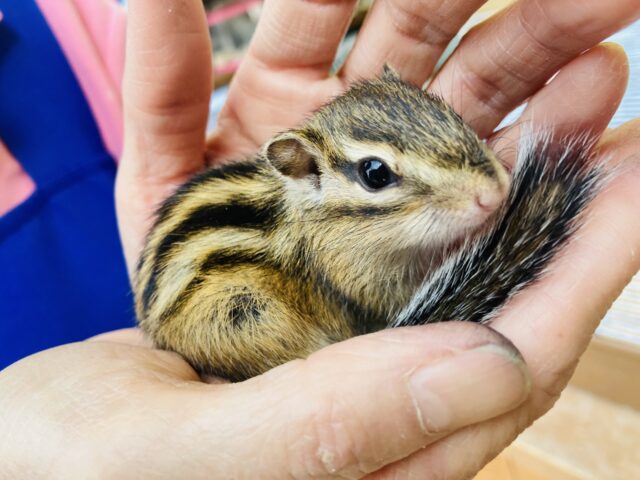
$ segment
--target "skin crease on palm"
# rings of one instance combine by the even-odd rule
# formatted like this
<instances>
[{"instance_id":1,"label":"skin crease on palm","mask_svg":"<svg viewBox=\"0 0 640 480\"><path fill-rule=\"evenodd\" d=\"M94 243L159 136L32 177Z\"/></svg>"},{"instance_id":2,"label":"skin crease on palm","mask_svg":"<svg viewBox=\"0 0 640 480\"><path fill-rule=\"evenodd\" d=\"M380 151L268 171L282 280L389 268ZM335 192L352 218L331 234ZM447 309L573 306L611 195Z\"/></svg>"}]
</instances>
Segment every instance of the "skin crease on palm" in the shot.
<instances>
[{"instance_id":1,"label":"skin crease on palm","mask_svg":"<svg viewBox=\"0 0 640 480\"><path fill-rule=\"evenodd\" d=\"M240 384L205 384L178 355L152 349L136 330L121 331L33 355L0 373L0 478L307 478L458 479L470 477L555 402L604 312L639 267L640 212L640 120L605 134L600 144L601 157L623 171L593 204L588 223L542 281L525 291L488 327L457 322L383 332L349 340ZM206 143L205 128L211 81L209 38L199 0L130 0L125 86L125 149L118 174L116 195L122 239L129 266L133 266L155 206L181 182L205 166L255 150L269 135L298 123L304 115L345 88L352 79L374 75L386 60L411 82L425 82L445 44L482 1L378 0L339 77L327 76L334 52L348 22L354 1L267 0L253 44L233 84L215 136ZM473 30L428 87L453 104L479 133L487 137L511 109L529 98L529 104L519 123L491 139L498 152L511 153L523 126L551 128L558 134L585 131L599 138L620 102L628 75L626 56L617 46L596 44L640 16L638 0L524 0Z\"/></svg>"}]
</instances>

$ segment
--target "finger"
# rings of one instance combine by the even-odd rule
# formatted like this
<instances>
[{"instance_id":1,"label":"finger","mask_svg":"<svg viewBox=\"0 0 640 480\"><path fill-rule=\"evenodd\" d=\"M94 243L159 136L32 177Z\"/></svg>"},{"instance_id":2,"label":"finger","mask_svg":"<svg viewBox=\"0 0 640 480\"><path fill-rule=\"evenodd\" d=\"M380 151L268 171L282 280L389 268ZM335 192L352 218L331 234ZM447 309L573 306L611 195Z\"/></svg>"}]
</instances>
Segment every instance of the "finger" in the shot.
<instances>
[{"instance_id":1,"label":"finger","mask_svg":"<svg viewBox=\"0 0 640 480\"><path fill-rule=\"evenodd\" d=\"M599 153L604 158L608 158L614 156L620 159L619 163L623 165L637 157L639 151L636 147L640 142L640 117L626 123L615 129L606 132L598 146Z\"/></svg>"},{"instance_id":2,"label":"finger","mask_svg":"<svg viewBox=\"0 0 640 480\"><path fill-rule=\"evenodd\" d=\"M640 4L635 0L617 0L609 2L598 0L575 1L571 0L546 1L542 0L521 0L510 8L471 31L462 41L460 45L429 87L430 91L442 95L476 130L482 137L488 136L504 117L508 113L546 83L555 72L581 52L592 47L640 16Z\"/></svg>"},{"instance_id":3,"label":"finger","mask_svg":"<svg viewBox=\"0 0 640 480\"><path fill-rule=\"evenodd\" d=\"M444 2L440 0L389 0L374 3L357 37L356 42L343 67L341 75L349 82L362 78L370 78L379 74L385 62L394 67L405 80L421 86L428 78L445 48L467 20L486 0Z\"/></svg>"},{"instance_id":4,"label":"finger","mask_svg":"<svg viewBox=\"0 0 640 480\"><path fill-rule=\"evenodd\" d=\"M589 214L589 220L565 254L555 263L551 272L541 283L528 289L517 298L506 312L493 322L492 326L510 338L523 353L532 374L532 394L527 402L509 414L474 426L467 427L405 460L384 469L370 479L403 478L469 478L513 440L520 432L551 407L568 381L580 355L585 349L594 329L612 303L640 267L640 225L637 214L640 207L640 119L606 134L604 150L614 163L632 165L596 201Z\"/></svg>"},{"instance_id":5,"label":"finger","mask_svg":"<svg viewBox=\"0 0 640 480\"><path fill-rule=\"evenodd\" d=\"M502 160L508 164L514 164L518 145L523 134L528 135L543 131L553 132L556 138L584 132L586 136L595 140L603 133L619 106L627 86L629 75L629 66L627 56L621 47L612 43L600 45L582 55L563 68L550 83L532 97L522 115L515 124L498 133L491 141L492 146Z\"/></svg>"},{"instance_id":6,"label":"finger","mask_svg":"<svg viewBox=\"0 0 640 480\"><path fill-rule=\"evenodd\" d=\"M137 347L144 347L150 349L154 349L154 342L139 328L126 328L100 334L89 338L85 342L103 342L120 344L124 344ZM227 380L210 375L201 375L200 379L204 382L211 384L229 383ZM158 354L159 350L153 350Z\"/></svg>"},{"instance_id":7,"label":"finger","mask_svg":"<svg viewBox=\"0 0 640 480\"><path fill-rule=\"evenodd\" d=\"M123 96L125 119L125 145L121 168L128 174L149 183L163 184L168 181L179 181L202 167L209 98L212 84L211 47L203 4L197 0L132 0L129 4Z\"/></svg>"},{"instance_id":8,"label":"finger","mask_svg":"<svg viewBox=\"0 0 640 480\"><path fill-rule=\"evenodd\" d=\"M327 78L339 44L348 26L356 0L326 0L314 1L292 0L273 0L265 3L259 23L247 53L232 83L227 100L220 114L217 132L211 139L207 147L214 162L252 152L267 139L275 133L300 123L309 112L314 110L344 89L342 82L336 78Z\"/></svg>"},{"instance_id":9,"label":"finger","mask_svg":"<svg viewBox=\"0 0 640 480\"><path fill-rule=\"evenodd\" d=\"M86 342L110 342L150 348L153 347L153 342L138 328L128 328L113 331L97 335L87 339Z\"/></svg>"},{"instance_id":10,"label":"finger","mask_svg":"<svg viewBox=\"0 0 640 480\"><path fill-rule=\"evenodd\" d=\"M348 27L356 2L352 0L324 0L312 2L297 0L272 0L266 4L249 50L247 60L251 62L260 62L268 69L304 70L306 75L318 79L326 77L332 65L338 46Z\"/></svg>"},{"instance_id":11,"label":"finger","mask_svg":"<svg viewBox=\"0 0 640 480\"><path fill-rule=\"evenodd\" d=\"M474 478L476 474L508 445L514 441L517 437L531 422L527 420L528 416L523 414L523 409L518 408L515 412L474 425L462 428L438 442L400 462L388 466L365 478L367 480L444 479L453 480Z\"/></svg>"},{"instance_id":12,"label":"finger","mask_svg":"<svg viewBox=\"0 0 640 480\"><path fill-rule=\"evenodd\" d=\"M491 329L475 324L450 323L425 327L384 331L331 346L302 361L291 363L244 383L221 387L218 400L225 404L224 415L215 415L220 406L207 421L211 426L202 430L213 436L232 431L235 435L225 437L227 451L244 452L249 460L269 444L268 453L257 460L264 471L272 472L272 478L359 478L385 464L402 458L432 442L448 431L495 416L510 410L523 401L527 392L526 368L513 348ZM238 453L232 459L210 451L211 463L229 478L252 478L253 463L238 462ZM211 414L210 399L199 408ZM211 444L217 440L211 438L200 438L198 443Z\"/></svg>"}]
</instances>

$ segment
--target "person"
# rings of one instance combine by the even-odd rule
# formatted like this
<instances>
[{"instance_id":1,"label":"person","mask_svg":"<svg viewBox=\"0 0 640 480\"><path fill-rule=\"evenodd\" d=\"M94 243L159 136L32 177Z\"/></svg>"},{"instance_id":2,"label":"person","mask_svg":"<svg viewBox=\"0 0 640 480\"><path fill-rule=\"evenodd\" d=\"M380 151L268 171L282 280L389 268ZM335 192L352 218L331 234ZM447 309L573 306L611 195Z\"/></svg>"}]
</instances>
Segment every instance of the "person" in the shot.
<instances>
[{"instance_id":1,"label":"person","mask_svg":"<svg viewBox=\"0 0 640 480\"><path fill-rule=\"evenodd\" d=\"M623 169L591 207L590 220L543 280L520 294L490 326L455 322L379 332L330 346L303 360L292 362L241 384L204 383L179 355L153 349L137 330L120 331L32 355L0 373L0 463L7 478L84 478L88 476L106 478L469 478L554 404L567 382L598 321L640 265L640 221L639 120L612 131L605 130L625 88L628 72L626 56L616 45L598 45L604 38L640 16L637 0L522 1L471 31L428 86L449 101L479 133L507 152L525 128L548 128L557 133L580 131L599 141L598 157ZM210 44L200 0L130 0L124 94L125 145L115 186L119 225L130 272L134 265L154 207L181 182L207 165L251 151L274 132L290 126L355 79L375 75L386 60L406 79L419 84L426 80L447 42L482 1L376 1L350 56L337 76L328 75L334 52L347 24L354 1L305 2L278 0L266 2L254 40L230 90L217 133L206 144L205 129L211 82ZM529 102L519 122L496 134L491 133L507 113L525 100Z\"/></svg>"}]
</instances>

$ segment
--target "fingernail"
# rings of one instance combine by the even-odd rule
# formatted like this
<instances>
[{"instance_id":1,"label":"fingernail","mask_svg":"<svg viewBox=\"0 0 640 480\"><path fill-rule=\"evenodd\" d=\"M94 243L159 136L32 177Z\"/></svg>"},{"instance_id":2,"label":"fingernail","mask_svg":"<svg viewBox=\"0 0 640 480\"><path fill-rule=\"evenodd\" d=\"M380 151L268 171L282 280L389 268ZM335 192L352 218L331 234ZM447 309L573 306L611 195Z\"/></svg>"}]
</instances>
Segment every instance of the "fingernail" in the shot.
<instances>
[{"instance_id":1,"label":"fingernail","mask_svg":"<svg viewBox=\"0 0 640 480\"><path fill-rule=\"evenodd\" d=\"M510 411L524 401L530 391L530 382L527 367L517 352L494 344L488 344L471 350L463 351L440 362L417 369L409 376L409 387L420 422L425 432L431 434L451 431L463 426L489 419Z\"/></svg>"}]
</instances>

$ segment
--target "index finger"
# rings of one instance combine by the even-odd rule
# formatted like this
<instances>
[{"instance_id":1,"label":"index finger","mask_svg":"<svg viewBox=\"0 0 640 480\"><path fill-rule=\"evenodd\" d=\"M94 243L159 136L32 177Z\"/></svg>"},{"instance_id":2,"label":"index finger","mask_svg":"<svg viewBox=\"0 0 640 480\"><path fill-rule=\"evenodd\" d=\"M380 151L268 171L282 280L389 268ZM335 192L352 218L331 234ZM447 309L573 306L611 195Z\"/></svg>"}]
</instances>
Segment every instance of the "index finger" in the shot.
<instances>
[{"instance_id":1,"label":"index finger","mask_svg":"<svg viewBox=\"0 0 640 480\"><path fill-rule=\"evenodd\" d=\"M204 166L204 143L212 81L211 46L203 4L198 0L130 0L129 5L123 95L125 122L125 145L121 167L124 171L146 181L159 183L183 178Z\"/></svg>"},{"instance_id":2,"label":"index finger","mask_svg":"<svg viewBox=\"0 0 640 480\"><path fill-rule=\"evenodd\" d=\"M347 29L356 1L352 0L274 0L265 2L260 19L247 53L234 77L225 105L218 119L218 130L208 146L216 159L232 158L240 153L249 153L278 131L300 123L309 112L316 109L344 88L342 80L329 74L338 47Z\"/></svg>"},{"instance_id":3,"label":"index finger","mask_svg":"<svg viewBox=\"0 0 640 480\"><path fill-rule=\"evenodd\" d=\"M636 0L616 0L604 2L600 0L556 0L552 1L534 0L519 0L495 16L479 25L463 38L459 46L429 86L429 90L444 97L482 137L487 137L508 113L545 85L558 70L569 63L581 53L591 48L640 16L640 3Z\"/></svg>"},{"instance_id":4,"label":"index finger","mask_svg":"<svg viewBox=\"0 0 640 480\"><path fill-rule=\"evenodd\" d=\"M267 1L245 62L261 62L267 69L278 70L282 69L304 71L305 75L318 79L326 78L333 62L338 46L348 26L357 0L320 0L313 1L291 0L273 0Z\"/></svg>"}]
</instances>

